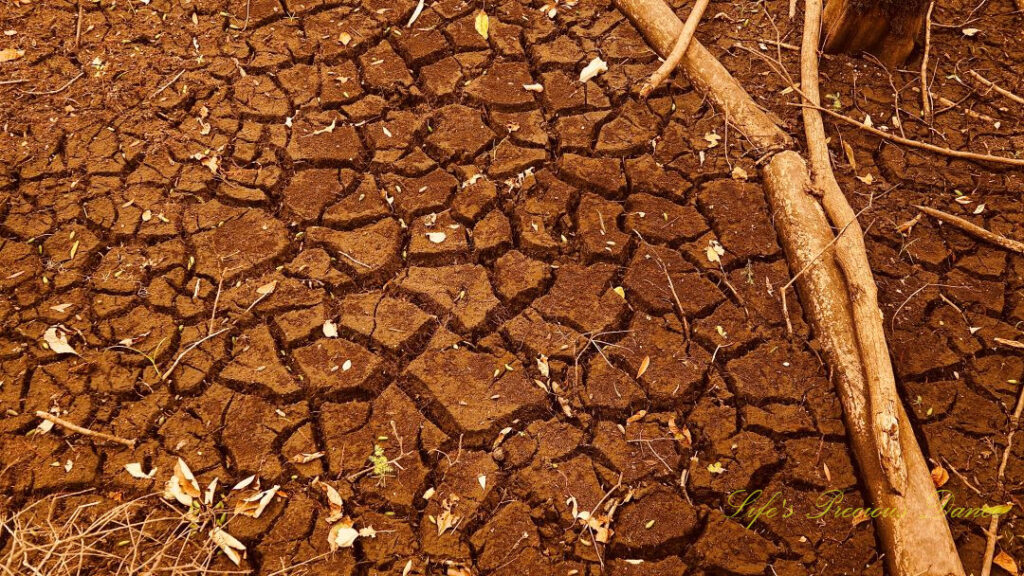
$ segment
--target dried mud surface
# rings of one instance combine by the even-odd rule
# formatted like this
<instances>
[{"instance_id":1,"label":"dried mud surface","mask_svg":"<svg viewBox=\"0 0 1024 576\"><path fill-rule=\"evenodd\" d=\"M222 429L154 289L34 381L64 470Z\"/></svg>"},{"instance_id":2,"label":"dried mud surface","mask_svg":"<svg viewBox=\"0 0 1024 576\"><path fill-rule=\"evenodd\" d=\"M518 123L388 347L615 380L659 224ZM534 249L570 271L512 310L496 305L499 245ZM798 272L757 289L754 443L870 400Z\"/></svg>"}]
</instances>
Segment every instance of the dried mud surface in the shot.
<instances>
[{"instance_id":1,"label":"dried mud surface","mask_svg":"<svg viewBox=\"0 0 1024 576\"><path fill-rule=\"evenodd\" d=\"M483 574L882 574L872 523L805 518L823 490L845 490L847 505L863 505L863 494L845 437L841 408L794 296L789 301L796 334L787 337L778 291L790 278L756 174L759 157L681 77L640 103L634 89L659 63L632 25L605 0L560 5L553 20L535 3L491 3L488 41L473 29L477 6L460 0L430 2L410 29L413 2L290 0L75 2L0 3L1 47L24 49L24 57L0 65L0 504L11 511L51 494L92 488L91 497L112 502L160 490L180 456L204 485L215 477L228 486L252 474L283 489L259 519L236 517L227 528L249 548L242 566L262 574L327 553L327 501L309 483L317 475L337 486L357 527L373 526L379 533L301 568L315 574L400 574L440 574L458 564ZM1024 365L1020 352L995 341L1020 339L1024 260L925 219L900 231L920 202L962 215L1006 236L1024 239L1023 172L948 160L885 144L845 126L830 125L840 180L865 226L900 390L927 456L953 473L947 486L961 506L1020 500L1024 486L1024 441L1014 445L1002 493L995 478ZM1021 106L970 86L967 67L1019 93L1019 17L1001 0L980 7L942 1L936 9L934 92L961 104L938 114L933 130L917 119L917 76L840 56L823 62L823 89L836 109L942 145L1006 155L1024 154ZM798 42L799 30L779 2L716 4L698 35L794 134L801 132L793 97L769 64L735 43L796 68L796 53L761 42ZM596 553L567 502L592 510L619 480L633 495L615 512L611 542ZM728 494L761 488L797 504L797 515L758 520L749 531L729 515ZM85 427L141 440L134 450L60 430L37 435L35 410L51 410ZM979 571L988 520L950 520L967 570ZM56 354L40 345L50 326L63 325L80 356ZM1001 525L1001 548L1021 559L1019 507ZM382 478L361 474L376 445L401 465ZM453 494L459 526L438 536L436 520ZM578 71L599 54L610 70L583 86ZM134 479L122 467L131 461L159 471L153 480ZM901 128L892 123L894 88L899 95ZM715 242L725 249L718 264L707 257ZM320 452L324 457L298 464L295 456ZM338 338L324 336L327 320L337 324ZM165 381L161 373L189 349ZM221 555L212 568L235 568Z\"/></svg>"}]
</instances>

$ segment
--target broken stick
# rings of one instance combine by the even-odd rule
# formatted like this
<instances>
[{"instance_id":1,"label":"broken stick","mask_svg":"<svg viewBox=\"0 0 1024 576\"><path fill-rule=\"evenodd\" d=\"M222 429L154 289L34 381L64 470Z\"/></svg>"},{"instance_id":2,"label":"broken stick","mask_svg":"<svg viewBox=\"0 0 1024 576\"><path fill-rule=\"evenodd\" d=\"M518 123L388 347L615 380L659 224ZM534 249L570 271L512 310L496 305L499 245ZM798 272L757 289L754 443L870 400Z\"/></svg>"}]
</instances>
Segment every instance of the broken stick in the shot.
<instances>
[{"instance_id":1,"label":"broken stick","mask_svg":"<svg viewBox=\"0 0 1024 576\"><path fill-rule=\"evenodd\" d=\"M916 205L915 208L941 221L948 223L970 235L1006 249L1022 254L1024 254L1024 242L1013 240L997 234L985 229L957 216L940 211L936 209L924 206Z\"/></svg>"},{"instance_id":2,"label":"broken stick","mask_svg":"<svg viewBox=\"0 0 1024 576\"><path fill-rule=\"evenodd\" d=\"M694 35L696 29L710 0L697 0L670 54L640 89L639 94L640 98L645 99L677 68Z\"/></svg>"},{"instance_id":3,"label":"broken stick","mask_svg":"<svg viewBox=\"0 0 1024 576\"><path fill-rule=\"evenodd\" d=\"M64 419L44 411L35 411L36 416L77 433L87 436L118 443L133 449L137 441L134 439L127 439L101 432L94 431L75 424Z\"/></svg>"}]
</instances>

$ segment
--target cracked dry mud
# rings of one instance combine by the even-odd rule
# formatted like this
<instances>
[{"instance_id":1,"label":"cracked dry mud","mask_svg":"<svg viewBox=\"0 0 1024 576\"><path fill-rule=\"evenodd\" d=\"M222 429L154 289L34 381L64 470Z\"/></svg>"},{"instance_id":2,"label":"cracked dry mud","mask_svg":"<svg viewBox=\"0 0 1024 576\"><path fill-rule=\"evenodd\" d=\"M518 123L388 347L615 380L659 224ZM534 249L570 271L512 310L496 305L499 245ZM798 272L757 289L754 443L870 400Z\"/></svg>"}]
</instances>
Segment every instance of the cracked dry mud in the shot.
<instances>
[{"instance_id":1,"label":"cracked dry mud","mask_svg":"<svg viewBox=\"0 0 1024 576\"><path fill-rule=\"evenodd\" d=\"M24 57L4 64L0 100L0 509L14 510L56 493L91 490L62 504L58 516L89 500L105 506L161 489L181 457L205 487L214 477L227 487L253 474L282 489L259 518L233 517L226 528L248 548L241 567L262 574L313 559L295 574L439 574L460 565L479 574L882 574L878 542L870 522L806 519L823 490L844 489L851 507L864 503L837 399L794 295L789 300L795 335L787 336L778 291L790 278L748 147L681 77L640 103L634 89L659 63L635 29L605 0L560 5L553 20L534 2L489 3L489 40L474 30L477 5L460 0L430 2L410 29L411 1L264 0L112 2L49 1L0 4L0 22ZM1023 260L924 219L909 231L895 228L916 214L908 207L960 189L988 207L977 222L1022 238L1021 175L924 157L850 132L843 132L872 187L841 170L844 190L862 215L901 392L927 456L958 472L947 486L965 506L997 501L995 475L1007 419L1024 366L1020 354L992 340L1019 338ZM777 96L784 85L733 42L755 43L768 28L761 7L727 5L698 33L761 101L795 129L795 110ZM884 74L862 62L838 57L824 64L833 87L877 118L885 118L891 95ZM1006 122L998 135L964 115L941 117L953 145L1022 146L1023 126L987 99L976 107ZM328 555L327 499L309 484L317 476L337 487L357 528L372 526L378 534ZM762 518L749 529L728 516L730 493L761 488L798 505L793 518ZM609 543L596 549L572 512L596 507L619 481L622 485ZM34 411L51 410L87 428L140 440L132 450L61 430L39 435ZM985 541L981 520L950 520L968 570L977 570ZM62 325L80 356L54 353L41 345L45 330ZM1019 499L1024 478L1020 442L1007 467L1007 490ZM383 479L363 473L376 446L397 463ZM595 81L579 84L578 71L598 53L611 64ZM1003 548L1021 554L1018 513L1005 520ZM132 478L123 468L132 461L159 470L152 480ZM452 501L459 525L438 535L437 520ZM944 49L963 52L963 40L936 34ZM991 17L996 30L1015 30L1012 15ZM730 15L751 18L759 28L744 30ZM219 554L210 570L236 568ZM707 257L716 242L724 249L718 263ZM188 349L166 381L161 372ZM907 132L928 131L908 120ZM779 15L785 3L764 4Z\"/></svg>"}]
</instances>

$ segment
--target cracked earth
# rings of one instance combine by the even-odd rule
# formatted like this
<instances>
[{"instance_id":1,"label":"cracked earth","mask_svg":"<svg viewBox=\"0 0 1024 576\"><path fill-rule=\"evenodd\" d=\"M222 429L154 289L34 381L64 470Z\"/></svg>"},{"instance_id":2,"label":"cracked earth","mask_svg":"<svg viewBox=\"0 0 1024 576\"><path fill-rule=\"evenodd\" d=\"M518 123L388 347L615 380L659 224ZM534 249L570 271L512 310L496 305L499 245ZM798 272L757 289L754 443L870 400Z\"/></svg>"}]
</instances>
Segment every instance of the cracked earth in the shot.
<instances>
[{"instance_id":1,"label":"cracked earth","mask_svg":"<svg viewBox=\"0 0 1024 576\"><path fill-rule=\"evenodd\" d=\"M681 76L640 103L634 90L659 62L630 23L605 0L560 4L554 19L534 3L505 0L489 5L489 39L474 29L479 6L460 0L430 2L409 29L414 2L306 0L87 2L0 3L4 43L26 51L3 70L0 105L0 507L15 510L53 494L89 490L62 501L58 516L87 501L107 506L162 489L180 457L205 488L214 477L227 487L251 475L282 489L258 518L234 515L225 528L247 548L240 568L264 575L289 566L316 574L565 574L883 574L872 523L854 519L762 518L750 529L728 516L730 493L761 488L809 511L824 490L844 490L850 507L865 504L837 399L794 293L788 299L794 334L788 336L779 293L790 277L756 173L762 151L752 150ZM1010 237L1023 237L1020 171L995 172L906 151L843 128L859 167L839 174L865 227L900 389L927 458L955 473L947 486L964 506L992 502L1007 419L1024 367L1020 353L993 340L1020 338L1024 260L926 219L902 228L922 202L949 209L954 188L988 208L975 221ZM778 94L786 85L734 42L754 45L772 31L760 6L731 5L698 32L757 98L797 131L796 112ZM893 97L884 71L838 56L822 64L847 105L887 119ZM1004 119L1000 132L953 111L942 118L951 146L1024 148L1024 126L996 102L976 97L973 110ZM330 553L327 499L310 482L318 477L336 487L356 528L372 526L378 535ZM966 566L977 571L988 520L950 520ZM56 428L40 434L36 410L140 443L133 449ZM617 501L608 540L596 543L577 516L607 503ZM1024 491L1024 443L1016 443L1005 477L1012 500ZM41 345L50 326L59 326L78 355L57 353ZM1004 521L1004 548L1021 554L1018 514ZM1017 31L1007 3L995 2L990 26ZM610 70L582 85L578 73L597 54ZM394 463L366 474L376 449ZM137 462L156 477L135 479L123 467ZM962 39L938 37L946 51L966 51ZM225 555L217 555L209 570L237 569ZM906 120L908 132L926 135L928 129ZM459 521L439 534L441 517Z\"/></svg>"}]
</instances>

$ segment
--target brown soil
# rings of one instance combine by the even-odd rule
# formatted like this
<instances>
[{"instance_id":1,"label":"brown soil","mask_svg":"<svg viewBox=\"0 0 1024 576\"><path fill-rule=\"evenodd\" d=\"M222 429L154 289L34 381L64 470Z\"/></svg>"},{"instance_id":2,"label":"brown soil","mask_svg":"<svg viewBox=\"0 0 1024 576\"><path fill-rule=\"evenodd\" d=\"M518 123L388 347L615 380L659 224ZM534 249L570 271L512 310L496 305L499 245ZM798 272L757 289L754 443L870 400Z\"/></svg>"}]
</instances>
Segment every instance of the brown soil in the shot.
<instances>
[{"instance_id":1,"label":"brown soil","mask_svg":"<svg viewBox=\"0 0 1024 576\"><path fill-rule=\"evenodd\" d=\"M659 62L630 23L605 0L560 5L553 20L535 3L491 3L488 41L473 29L477 5L458 0L430 2L410 30L414 2L307 0L84 2L26 0L0 3L1 48L24 49L24 56L0 66L0 512L18 510L49 495L90 488L90 499L112 502L161 490L179 456L205 485L216 476L227 487L252 474L283 489L259 519L235 517L226 528L249 548L242 566L262 575L327 553L327 500L309 482L318 475L340 489L350 518L379 532L301 568L317 574L400 574L441 574L459 564L485 574L834 574L884 574L872 523L805 518L825 489L845 490L848 505L863 503L863 491L847 445L841 409L794 295L789 298L795 335L787 336L778 292L790 277L757 176L758 157L681 77L639 103L634 92ZM1020 352L995 341L1020 339L1024 312L1024 260L926 218L902 232L924 202L1013 238L1024 239L1024 172L927 155L885 143L845 125L831 127L839 180L865 227L900 389L927 457L947 468L956 505L1017 502L1000 526L1001 550L1024 560L1019 503L1024 493L1024 441L1015 444L1001 492L995 476L1024 368ZM938 105L933 127L920 120L917 72L885 70L867 60L833 56L823 62L823 89L835 110L944 146L1014 156L1024 153L1022 107L972 82L969 68L1020 94L1020 16L1006 0L979 6L943 1L935 7L933 91L957 106ZM789 2L715 4L697 34L759 100L799 134L797 99L767 63L736 43L797 71L796 53L771 42L798 42L799 26L784 17ZM761 519L748 530L730 514L729 493L760 488L796 505L796 515ZM592 510L620 480L611 542L596 549L571 509ZM141 442L132 450L56 429L41 436L33 412L55 408L69 421ZM967 571L979 572L988 520L950 520ZM62 324L79 356L55 354L41 345L46 329ZM384 479L362 474L376 445L400 464ZM610 70L583 86L578 71L599 54ZM436 521L452 496L460 524L438 536ZM159 468L155 480L134 480L122 468L129 461ZM228 330L190 350L165 382L158 375L195 342L223 327ZM725 249L719 265L706 256L713 242ZM319 452L324 457L297 464L293 456ZM337 325L339 338L324 337L327 320ZM219 555L211 568L235 567Z\"/></svg>"}]
</instances>

